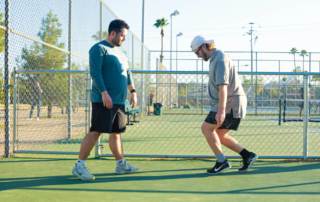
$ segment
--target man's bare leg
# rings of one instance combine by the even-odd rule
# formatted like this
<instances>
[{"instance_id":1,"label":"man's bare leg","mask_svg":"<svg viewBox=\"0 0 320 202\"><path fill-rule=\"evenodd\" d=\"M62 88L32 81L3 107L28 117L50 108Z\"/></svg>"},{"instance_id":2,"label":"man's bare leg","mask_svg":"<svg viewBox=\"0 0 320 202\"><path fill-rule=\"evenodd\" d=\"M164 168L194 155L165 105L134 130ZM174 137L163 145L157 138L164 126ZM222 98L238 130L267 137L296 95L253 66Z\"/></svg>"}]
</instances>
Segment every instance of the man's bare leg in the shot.
<instances>
[{"instance_id":1,"label":"man's bare leg","mask_svg":"<svg viewBox=\"0 0 320 202\"><path fill-rule=\"evenodd\" d=\"M207 142L214 153L216 155L222 154L222 152L220 140L217 133L216 134L216 129L220 127L219 126L214 124L211 124L204 122L201 127L202 132L205 137L207 141Z\"/></svg>"},{"instance_id":2,"label":"man's bare leg","mask_svg":"<svg viewBox=\"0 0 320 202\"><path fill-rule=\"evenodd\" d=\"M134 167L129 163L124 160L122 142L121 137L121 133L111 133L109 137L109 145L110 149L114 155L114 156L117 161L117 163L115 171L116 174L128 174L137 172L141 169L138 167Z\"/></svg>"},{"instance_id":3,"label":"man's bare leg","mask_svg":"<svg viewBox=\"0 0 320 202\"><path fill-rule=\"evenodd\" d=\"M87 160L88 157L90 153L98 139L101 134L100 132L93 131L91 132L90 132L83 138L80 149L79 155L79 159L83 160Z\"/></svg>"},{"instance_id":4,"label":"man's bare leg","mask_svg":"<svg viewBox=\"0 0 320 202\"><path fill-rule=\"evenodd\" d=\"M83 138L80 149L78 162L75 165L75 166L72 171L72 174L76 176L82 180L86 181L90 181L95 179L95 176L91 175L88 171L86 165L85 167L85 163L90 153L98 139L101 134L101 132L91 131L93 132L90 132Z\"/></svg>"},{"instance_id":5,"label":"man's bare leg","mask_svg":"<svg viewBox=\"0 0 320 202\"><path fill-rule=\"evenodd\" d=\"M231 150L239 154L243 149L243 147L232 137L228 135L229 129L217 129L216 132L220 140L221 144L222 144Z\"/></svg>"},{"instance_id":6,"label":"man's bare leg","mask_svg":"<svg viewBox=\"0 0 320 202\"><path fill-rule=\"evenodd\" d=\"M208 169L207 172L209 174L215 175L226 170L231 168L231 166L229 162L224 156L222 152L220 139L217 133L217 128L218 130L219 126L214 124L211 124L204 122L201 127L202 131L210 147L214 153L217 159L217 161L215 165L212 169Z\"/></svg>"},{"instance_id":7,"label":"man's bare leg","mask_svg":"<svg viewBox=\"0 0 320 202\"><path fill-rule=\"evenodd\" d=\"M110 149L114 155L115 159L118 160L123 159L123 150L121 138L121 134L119 133L111 133L109 137L109 145Z\"/></svg>"}]
</instances>

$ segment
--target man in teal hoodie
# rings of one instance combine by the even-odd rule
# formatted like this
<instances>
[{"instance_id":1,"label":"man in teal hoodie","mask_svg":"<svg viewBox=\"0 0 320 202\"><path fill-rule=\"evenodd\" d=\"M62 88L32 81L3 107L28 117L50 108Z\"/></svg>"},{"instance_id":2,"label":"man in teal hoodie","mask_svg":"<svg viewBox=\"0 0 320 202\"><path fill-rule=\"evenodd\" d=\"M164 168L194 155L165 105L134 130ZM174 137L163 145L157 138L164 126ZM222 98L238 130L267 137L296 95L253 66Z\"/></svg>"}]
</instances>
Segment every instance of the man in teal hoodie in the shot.
<instances>
[{"instance_id":1,"label":"man in teal hoodie","mask_svg":"<svg viewBox=\"0 0 320 202\"><path fill-rule=\"evenodd\" d=\"M90 132L85 136L82 142L79 154L79 158L71 173L83 180L93 180L96 178L88 172L85 162L99 137L102 133L109 133L109 146L117 161L115 170L116 174L125 174L137 172L141 168L134 167L125 161L123 154L121 135L126 129L125 102L128 88L131 92L130 103L134 108L137 102L137 97L131 73L129 69L127 53L121 47L126 38L129 27L123 20L118 19L111 22L108 29L109 34L106 40L101 41L95 44L89 51L89 56L90 74L93 80L91 93L92 111L92 115Z\"/></svg>"}]
</instances>

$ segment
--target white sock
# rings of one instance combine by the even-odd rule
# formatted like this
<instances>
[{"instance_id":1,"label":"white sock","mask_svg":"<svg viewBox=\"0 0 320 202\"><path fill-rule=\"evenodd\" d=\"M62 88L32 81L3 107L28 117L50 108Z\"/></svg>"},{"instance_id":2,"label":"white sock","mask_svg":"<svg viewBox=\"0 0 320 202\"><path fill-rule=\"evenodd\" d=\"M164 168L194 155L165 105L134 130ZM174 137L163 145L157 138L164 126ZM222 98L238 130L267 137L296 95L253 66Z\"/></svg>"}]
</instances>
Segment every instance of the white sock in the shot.
<instances>
[{"instance_id":1,"label":"white sock","mask_svg":"<svg viewBox=\"0 0 320 202\"><path fill-rule=\"evenodd\" d=\"M77 166L85 166L86 160L82 160L78 159L77 164L76 162Z\"/></svg>"},{"instance_id":2,"label":"white sock","mask_svg":"<svg viewBox=\"0 0 320 202\"><path fill-rule=\"evenodd\" d=\"M125 166L126 164L126 163L125 159L121 159L116 161L117 163L116 162L117 166Z\"/></svg>"}]
</instances>

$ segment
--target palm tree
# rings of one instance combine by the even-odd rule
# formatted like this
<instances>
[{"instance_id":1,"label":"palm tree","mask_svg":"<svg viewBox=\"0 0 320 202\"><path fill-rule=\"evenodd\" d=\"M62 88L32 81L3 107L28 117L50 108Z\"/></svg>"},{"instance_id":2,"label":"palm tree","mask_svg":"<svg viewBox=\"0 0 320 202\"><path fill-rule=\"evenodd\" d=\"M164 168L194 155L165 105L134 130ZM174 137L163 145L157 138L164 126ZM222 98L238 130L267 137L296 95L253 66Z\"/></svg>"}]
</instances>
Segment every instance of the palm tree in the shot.
<instances>
[{"instance_id":1,"label":"palm tree","mask_svg":"<svg viewBox=\"0 0 320 202\"><path fill-rule=\"evenodd\" d=\"M307 56L308 56L307 51L304 49L303 49L300 54L299 56L303 57L303 73L304 71L304 57Z\"/></svg>"},{"instance_id":2,"label":"palm tree","mask_svg":"<svg viewBox=\"0 0 320 202\"><path fill-rule=\"evenodd\" d=\"M302 72L301 68L302 67L298 66L294 68L292 72ZM300 83L299 79L299 75L298 78L298 83ZM297 78L295 77L294 77L295 79ZM296 81L295 83L297 83Z\"/></svg>"},{"instance_id":3,"label":"palm tree","mask_svg":"<svg viewBox=\"0 0 320 202\"><path fill-rule=\"evenodd\" d=\"M96 32L96 34L91 36L91 37L97 41L100 41L100 31ZM102 38L103 40L107 38L108 36L108 31L102 31Z\"/></svg>"},{"instance_id":4,"label":"palm tree","mask_svg":"<svg viewBox=\"0 0 320 202\"><path fill-rule=\"evenodd\" d=\"M294 58L294 68L296 68L295 54L299 51L294 47L289 51L292 52L288 54L293 54Z\"/></svg>"},{"instance_id":5,"label":"palm tree","mask_svg":"<svg viewBox=\"0 0 320 202\"><path fill-rule=\"evenodd\" d=\"M169 21L164 18L160 18L162 19L157 19L155 24L153 25L157 27L155 28L159 28L160 27L161 29L161 33L160 33L162 37L161 38L161 50L160 61L162 64L163 56L163 43L164 31L164 27L166 27L169 23L166 22Z\"/></svg>"}]
</instances>

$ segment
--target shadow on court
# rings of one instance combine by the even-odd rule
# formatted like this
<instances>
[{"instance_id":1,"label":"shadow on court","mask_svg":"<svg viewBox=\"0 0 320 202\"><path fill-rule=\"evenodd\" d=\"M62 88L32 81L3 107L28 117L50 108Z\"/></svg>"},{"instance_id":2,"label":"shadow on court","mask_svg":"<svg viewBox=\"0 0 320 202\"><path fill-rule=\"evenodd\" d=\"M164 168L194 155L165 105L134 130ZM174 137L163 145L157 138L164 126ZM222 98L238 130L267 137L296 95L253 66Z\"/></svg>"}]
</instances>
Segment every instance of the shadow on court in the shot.
<instances>
[{"instance_id":1,"label":"shadow on court","mask_svg":"<svg viewBox=\"0 0 320 202\"><path fill-rule=\"evenodd\" d=\"M31 177L6 177L2 174L0 180L0 191L21 189L34 190L71 191L88 192L92 191L97 192L115 192L128 193L132 192L139 193L166 193L195 194L270 194L296 194L320 195L320 192L316 192L303 188L298 191L277 191L277 189L298 187L310 185L320 187L320 182L315 178L309 176L309 181L304 181L303 176L299 182L277 185L266 185L262 183L257 184L254 188L239 187L232 187L227 191L217 191L215 190L209 191L198 189L184 191L183 186L179 183L175 189L169 188L166 190L139 187L140 182L148 185L148 183L166 183L170 187L172 182L180 182L198 180L208 183L214 183L218 184L222 179L233 177L241 177L242 180L254 177L260 177L260 179L271 178L276 182L277 178L272 175L291 173L294 177L295 173L300 171L311 172L318 171L320 167L320 162L309 162L296 165L290 166L290 162L275 162L257 161L250 171L245 173L236 172L240 161L230 161L234 167L228 171L215 176L209 175L204 172L209 168L202 167L192 168L188 167L179 169L167 169L175 164L183 165L190 160L161 160L157 161L139 160L130 159L130 161L136 161L138 165L143 163L146 170L139 173L128 175L116 175L113 173L95 173L91 171L96 177L96 181L86 182L76 179L71 173L72 163L67 171L71 175L56 175L41 177L37 177L37 172L44 174L39 170L33 170L34 174L26 173ZM71 158L59 159L34 158L26 157L20 157L12 161L0 161L0 167L6 163L12 163L12 167L22 165L17 162L19 162L25 165L29 163L35 164L40 162L49 163L50 165L49 169L60 169L55 167L55 163L68 164L75 159ZM121 185L132 183L137 186L120 188L111 186L111 184L118 183ZM210 163L209 160L194 160L191 165L201 165ZM91 164L99 165L101 168L101 159L90 159ZM150 168L150 164L166 165L166 167ZM110 164L115 162L110 162L105 167L110 170ZM17 176L24 175L23 170ZM102 161L109 161L106 159L102 159ZM58 170L54 170L55 175ZM214 161L212 161L212 166L214 165ZM106 186L109 188L101 188ZM5 171L10 173L10 170Z\"/></svg>"}]
</instances>

